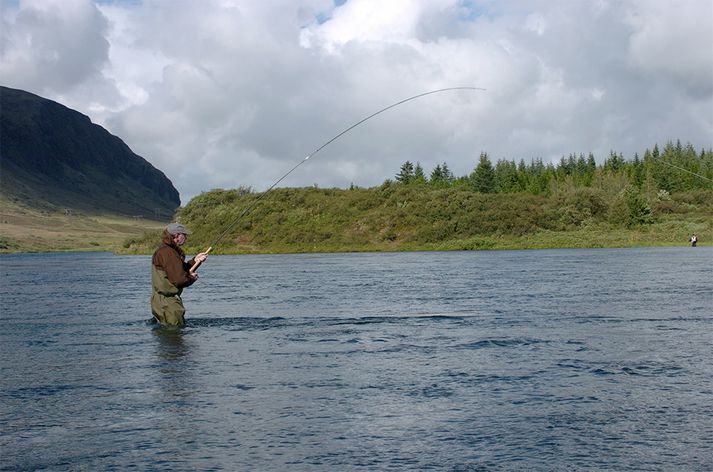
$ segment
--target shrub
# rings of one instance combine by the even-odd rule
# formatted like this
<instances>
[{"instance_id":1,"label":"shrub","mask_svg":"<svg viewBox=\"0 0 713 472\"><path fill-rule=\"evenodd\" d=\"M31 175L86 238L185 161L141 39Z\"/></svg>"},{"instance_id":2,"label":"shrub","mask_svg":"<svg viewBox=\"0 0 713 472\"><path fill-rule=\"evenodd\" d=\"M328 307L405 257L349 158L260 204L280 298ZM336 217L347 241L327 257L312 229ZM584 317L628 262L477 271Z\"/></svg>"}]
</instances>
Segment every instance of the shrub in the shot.
<instances>
[{"instance_id":1,"label":"shrub","mask_svg":"<svg viewBox=\"0 0 713 472\"><path fill-rule=\"evenodd\" d=\"M602 218L606 215L608 208L603 191L597 188L579 187L570 190L558 195L555 201L555 205L558 209L559 217L559 221L566 226L580 226L585 222Z\"/></svg>"},{"instance_id":2,"label":"shrub","mask_svg":"<svg viewBox=\"0 0 713 472\"><path fill-rule=\"evenodd\" d=\"M653 223L653 219L651 207L646 199L636 187L628 185L619 193L610 210L610 222L630 227L638 225Z\"/></svg>"}]
</instances>

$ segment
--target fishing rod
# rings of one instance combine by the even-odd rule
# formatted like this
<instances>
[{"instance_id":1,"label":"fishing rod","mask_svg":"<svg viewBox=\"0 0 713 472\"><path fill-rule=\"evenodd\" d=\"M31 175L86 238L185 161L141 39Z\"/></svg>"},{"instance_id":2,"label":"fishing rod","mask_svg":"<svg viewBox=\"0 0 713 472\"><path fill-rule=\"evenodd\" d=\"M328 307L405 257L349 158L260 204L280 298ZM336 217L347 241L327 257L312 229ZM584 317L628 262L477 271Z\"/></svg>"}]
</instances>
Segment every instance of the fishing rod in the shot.
<instances>
[{"instance_id":1,"label":"fishing rod","mask_svg":"<svg viewBox=\"0 0 713 472\"><path fill-rule=\"evenodd\" d=\"M321 145L305 157L275 182L255 200L243 210L209 246L205 253L209 253L228 233L245 216L271 191L283 180L313 156L333 142L356 127L382 113L407 102L429 95L449 91L459 90L482 91L487 90L483 88L463 86L464 87L450 87L421 93L399 101L377 111L362 119L348 127ZM193 273L201 263L197 262L191 267L190 272Z\"/></svg>"}]
</instances>

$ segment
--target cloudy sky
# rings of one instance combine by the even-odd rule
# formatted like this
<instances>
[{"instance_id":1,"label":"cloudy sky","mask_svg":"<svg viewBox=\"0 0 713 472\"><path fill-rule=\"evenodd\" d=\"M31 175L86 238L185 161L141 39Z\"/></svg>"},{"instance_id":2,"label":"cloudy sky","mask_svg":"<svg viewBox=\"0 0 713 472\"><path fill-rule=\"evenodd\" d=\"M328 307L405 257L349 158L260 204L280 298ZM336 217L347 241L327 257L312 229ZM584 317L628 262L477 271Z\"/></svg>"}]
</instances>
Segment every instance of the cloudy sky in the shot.
<instances>
[{"instance_id":1,"label":"cloudy sky","mask_svg":"<svg viewBox=\"0 0 713 472\"><path fill-rule=\"evenodd\" d=\"M593 152L600 162L613 149L628 158L655 144L677 139L707 149L713 144L713 2L709 0L297 0L1 0L0 83L53 99L85 114L121 138L137 153L167 174L181 194L183 204L204 190L247 186L263 191L312 151L344 129L377 110L415 94L446 87L471 86L487 90L436 93L394 108L351 131L296 170L282 185L336 187L379 185L396 174L404 160L419 161L427 172L443 161L459 176L472 171L482 150L493 159L557 161L563 155Z\"/></svg>"}]
</instances>

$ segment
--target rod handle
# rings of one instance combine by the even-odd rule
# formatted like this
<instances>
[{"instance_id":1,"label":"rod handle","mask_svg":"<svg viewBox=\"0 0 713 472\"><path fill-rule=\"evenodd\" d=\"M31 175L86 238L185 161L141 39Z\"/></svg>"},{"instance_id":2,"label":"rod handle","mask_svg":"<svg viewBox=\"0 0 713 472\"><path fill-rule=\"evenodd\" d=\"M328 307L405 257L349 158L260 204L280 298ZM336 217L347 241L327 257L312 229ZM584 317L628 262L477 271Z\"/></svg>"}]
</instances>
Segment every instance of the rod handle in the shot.
<instances>
[{"instance_id":1,"label":"rod handle","mask_svg":"<svg viewBox=\"0 0 713 472\"><path fill-rule=\"evenodd\" d=\"M189 270L190 273L194 273L197 268L203 263L201 262L195 262L191 268ZM210 252L212 250L212 246L205 251L204 251L206 254Z\"/></svg>"}]
</instances>

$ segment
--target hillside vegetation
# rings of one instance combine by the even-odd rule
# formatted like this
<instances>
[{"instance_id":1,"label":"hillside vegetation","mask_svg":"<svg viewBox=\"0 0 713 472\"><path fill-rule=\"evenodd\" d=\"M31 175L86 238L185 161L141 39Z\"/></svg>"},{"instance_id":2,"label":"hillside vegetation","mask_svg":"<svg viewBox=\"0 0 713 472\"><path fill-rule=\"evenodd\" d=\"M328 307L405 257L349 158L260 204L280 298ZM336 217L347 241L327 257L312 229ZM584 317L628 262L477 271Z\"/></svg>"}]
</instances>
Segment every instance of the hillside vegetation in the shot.
<instances>
[{"instance_id":1,"label":"hillside vegetation","mask_svg":"<svg viewBox=\"0 0 713 472\"><path fill-rule=\"evenodd\" d=\"M534 161L529 164L500 161L493 167L486 153L481 155L477 166L469 176L457 178L450 174L446 163L435 168L428 178L418 164L404 163L395 181L388 180L378 187L345 189L279 188L264 195L245 189L226 190L218 189L199 195L177 213L177 218L194 231L186 250L193 252L204 249L228 230L215 249L216 253L366 251L381 250L456 250L563 247L615 247L645 245L685 245L692 234L697 234L702 245L713 240L713 153L706 151L697 152L690 146L668 143L662 152L657 148L629 161L614 152L598 167L592 156L563 158L557 166ZM154 248L160 236L157 231L124 242L124 252L148 252ZM246 216L233 225L238 216L258 198L263 198Z\"/></svg>"}]
</instances>

